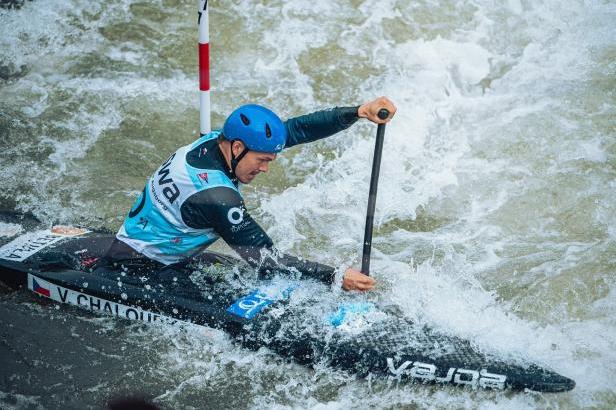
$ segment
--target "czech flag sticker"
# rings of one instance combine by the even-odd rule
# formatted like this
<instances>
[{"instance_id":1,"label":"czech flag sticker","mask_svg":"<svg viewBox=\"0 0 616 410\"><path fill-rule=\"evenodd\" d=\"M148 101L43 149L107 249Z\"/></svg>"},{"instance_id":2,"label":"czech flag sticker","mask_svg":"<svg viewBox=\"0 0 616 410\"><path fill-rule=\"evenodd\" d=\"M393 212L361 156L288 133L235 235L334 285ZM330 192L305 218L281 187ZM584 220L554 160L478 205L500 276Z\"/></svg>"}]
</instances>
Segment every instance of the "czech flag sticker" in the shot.
<instances>
[{"instance_id":1,"label":"czech flag sticker","mask_svg":"<svg viewBox=\"0 0 616 410\"><path fill-rule=\"evenodd\" d=\"M34 292L47 297L50 297L50 291L49 289L44 287L39 284L35 278L33 278L32 289Z\"/></svg>"}]
</instances>

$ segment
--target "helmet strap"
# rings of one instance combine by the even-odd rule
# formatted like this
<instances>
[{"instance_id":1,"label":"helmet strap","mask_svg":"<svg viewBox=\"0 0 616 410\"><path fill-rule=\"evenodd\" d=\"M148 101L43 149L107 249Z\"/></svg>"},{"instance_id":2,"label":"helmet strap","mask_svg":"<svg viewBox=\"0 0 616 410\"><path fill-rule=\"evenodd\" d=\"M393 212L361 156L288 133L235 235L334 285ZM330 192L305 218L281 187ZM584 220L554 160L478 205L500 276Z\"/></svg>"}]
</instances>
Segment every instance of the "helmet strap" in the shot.
<instances>
[{"instance_id":1,"label":"helmet strap","mask_svg":"<svg viewBox=\"0 0 616 410\"><path fill-rule=\"evenodd\" d=\"M232 141L231 142L230 148L231 154L231 170L233 175L236 176L236 168L242 158L247 154L249 150L248 148L244 148L244 150L236 157L234 153L233 152L233 143L236 141L240 141L238 140L234 140Z\"/></svg>"}]
</instances>

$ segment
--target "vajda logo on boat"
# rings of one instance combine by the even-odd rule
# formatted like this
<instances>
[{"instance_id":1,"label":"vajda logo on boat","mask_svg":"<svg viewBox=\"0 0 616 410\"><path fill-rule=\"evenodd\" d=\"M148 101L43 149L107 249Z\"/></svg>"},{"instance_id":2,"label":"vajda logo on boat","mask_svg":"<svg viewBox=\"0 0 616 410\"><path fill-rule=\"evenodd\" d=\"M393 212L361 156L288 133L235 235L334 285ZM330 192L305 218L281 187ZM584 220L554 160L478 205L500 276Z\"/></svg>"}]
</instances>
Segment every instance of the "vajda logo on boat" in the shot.
<instances>
[{"instance_id":1,"label":"vajda logo on boat","mask_svg":"<svg viewBox=\"0 0 616 410\"><path fill-rule=\"evenodd\" d=\"M507 376L498 374L490 373L485 369L478 371L459 368L449 368L445 376L439 378L436 373L443 374L435 365L416 361L405 361L396 369L393 358L387 358L387 369L394 375L398 377L405 375L419 379L441 383L451 383L463 385L469 385L475 388L479 387L497 389L504 389Z\"/></svg>"}]
</instances>

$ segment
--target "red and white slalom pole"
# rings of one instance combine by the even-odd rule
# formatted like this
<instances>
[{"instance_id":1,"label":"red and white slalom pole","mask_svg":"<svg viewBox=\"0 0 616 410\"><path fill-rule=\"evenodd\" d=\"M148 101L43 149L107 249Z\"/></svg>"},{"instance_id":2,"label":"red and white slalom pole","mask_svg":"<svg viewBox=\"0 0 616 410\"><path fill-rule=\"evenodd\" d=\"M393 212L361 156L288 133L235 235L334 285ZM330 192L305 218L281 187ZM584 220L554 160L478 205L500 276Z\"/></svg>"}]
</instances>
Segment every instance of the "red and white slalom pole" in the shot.
<instances>
[{"instance_id":1,"label":"red and white slalom pole","mask_svg":"<svg viewBox=\"0 0 616 410\"><path fill-rule=\"evenodd\" d=\"M208 0L199 0L198 20L199 30L199 74L200 96L200 134L205 135L211 131L210 112L210 76L209 53L209 15Z\"/></svg>"}]
</instances>

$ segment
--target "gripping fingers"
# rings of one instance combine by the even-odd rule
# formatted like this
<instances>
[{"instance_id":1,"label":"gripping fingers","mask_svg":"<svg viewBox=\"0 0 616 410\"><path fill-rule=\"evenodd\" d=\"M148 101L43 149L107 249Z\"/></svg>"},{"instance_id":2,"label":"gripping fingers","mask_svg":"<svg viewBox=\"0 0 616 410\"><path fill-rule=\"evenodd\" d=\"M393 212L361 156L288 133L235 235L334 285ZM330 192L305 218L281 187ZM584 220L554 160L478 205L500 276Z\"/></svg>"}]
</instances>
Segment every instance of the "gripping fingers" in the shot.
<instances>
[{"instance_id":1,"label":"gripping fingers","mask_svg":"<svg viewBox=\"0 0 616 410\"><path fill-rule=\"evenodd\" d=\"M364 291L372 289L374 286L374 284L372 283L359 282L355 284L355 289Z\"/></svg>"},{"instance_id":2,"label":"gripping fingers","mask_svg":"<svg viewBox=\"0 0 616 410\"><path fill-rule=\"evenodd\" d=\"M343 283L343 287L347 290L369 290L373 288L376 282L375 280L367 276L363 275L354 275L354 277L345 278Z\"/></svg>"},{"instance_id":3,"label":"gripping fingers","mask_svg":"<svg viewBox=\"0 0 616 410\"><path fill-rule=\"evenodd\" d=\"M357 270L352 268L348 268L344 275L342 287L346 290L359 290L363 291L372 289L376 283L374 279L364 274Z\"/></svg>"},{"instance_id":4,"label":"gripping fingers","mask_svg":"<svg viewBox=\"0 0 616 410\"><path fill-rule=\"evenodd\" d=\"M397 109L393 102L386 97L382 96L372 101L366 103L359 107L358 111L358 115L361 117L366 118L375 123L380 124L386 123L390 121L395 114ZM385 109L389 111L389 115L386 119L381 119L378 114L381 109Z\"/></svg>"},{"instance_id":5,"label":"gripping fingers","mask_svg":"<svg viewBox=\"0 0 616 410\"><path fill-rule=\"evenodd\" d=\"M366 276L367 277L363 277L356 280L356 283L358 287L372 288L376 282L375 280L371 278Z\"/></svg>"}]
</instances>

